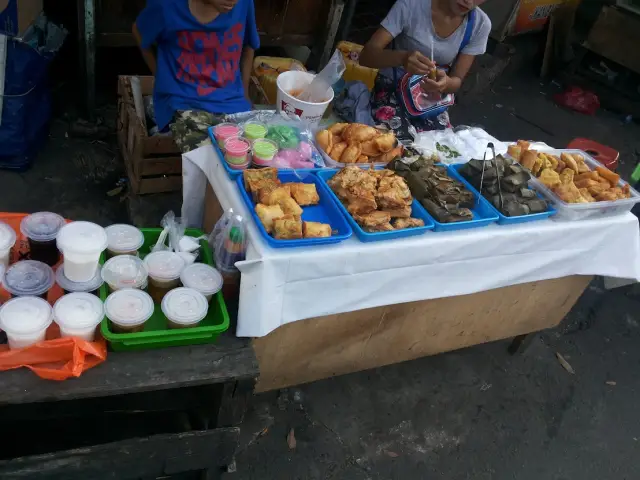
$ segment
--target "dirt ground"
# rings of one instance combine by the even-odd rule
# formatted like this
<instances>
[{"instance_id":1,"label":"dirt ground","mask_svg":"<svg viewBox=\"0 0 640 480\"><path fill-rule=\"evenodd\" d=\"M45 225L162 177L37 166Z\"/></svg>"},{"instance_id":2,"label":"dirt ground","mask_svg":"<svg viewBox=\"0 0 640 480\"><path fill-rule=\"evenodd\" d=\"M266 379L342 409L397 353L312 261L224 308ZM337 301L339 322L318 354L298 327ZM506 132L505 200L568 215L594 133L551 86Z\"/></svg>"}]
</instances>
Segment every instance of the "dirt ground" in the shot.
<instances>
[{"instance_id":1,"label":"dirt ground","mask_svg":"<svg viewBox=\"0 0 640 480\"><path fill-rule=\"evenodd\" d=\"M298 479L351 480L422 479L617 480L640 478L640 464L636 461L640 450L640 377L637 373L640 362L640 318L638 298L632 288L606 292L595 281L559 328L539 334L525 354L513 357L507 354L507 342L499 342L257 396L244 426L235 472L226 476L238 480L279 480ZM3 211L23 212L50 209L75 219L85 219L107 224L127 219L126 195L114 190L123 176L112 138L91 142L69 136L68 122L60 116L53 124L51 137L32 169L24 173L0 172ZM505 75L488 91L457 106L451 114L454 124L480 125L499 139L535 139L560 147L577 136L593 138L621 151L621 172L628 177L640 155L640 126L622 121L625 116L602 111L592 118L557 108L550 99L557 87L541 83L527 74L520 77ZM572 375L560 365L555 354L560 352L576 372ZM293 428L296 448L287 437Z\"/></svg>"}]
</instances>

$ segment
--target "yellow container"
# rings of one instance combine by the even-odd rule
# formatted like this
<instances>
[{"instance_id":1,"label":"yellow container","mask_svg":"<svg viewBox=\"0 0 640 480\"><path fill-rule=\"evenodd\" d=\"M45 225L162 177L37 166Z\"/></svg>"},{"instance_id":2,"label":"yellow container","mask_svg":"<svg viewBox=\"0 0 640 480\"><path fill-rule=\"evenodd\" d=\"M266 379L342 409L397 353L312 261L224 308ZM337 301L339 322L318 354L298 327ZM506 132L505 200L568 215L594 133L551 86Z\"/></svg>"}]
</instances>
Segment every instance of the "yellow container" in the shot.
<instances>
[{"instance_id":1,"label":"yellow container","mask_svg":"<svg viewBox=\"0 0 640 480\"><path fill-rule=\"evenodd\" d=\"M364 47L354 43L343 41L337 45L337 49L341 51L345 59L347 68L343 77L345 81L360 81L366 84L369 90L373 89L378 71L379 70L361 66L358 61L360 53Z\"/></svg>"},{"instance_id":2,"label":"yellow container","mask_svg":"<svg viewBox=\"0 0 640 480\"><path fill-rule=\"evenodd\" d=\"M276 82L279 74L292 70L306 71L305 66L297 60L290 58L271 57L259 56L254 59L253 71L253 75L257 78L267 97L269 105L275 105L277 98L277 87Z\"/></svg>"}]
</instances>

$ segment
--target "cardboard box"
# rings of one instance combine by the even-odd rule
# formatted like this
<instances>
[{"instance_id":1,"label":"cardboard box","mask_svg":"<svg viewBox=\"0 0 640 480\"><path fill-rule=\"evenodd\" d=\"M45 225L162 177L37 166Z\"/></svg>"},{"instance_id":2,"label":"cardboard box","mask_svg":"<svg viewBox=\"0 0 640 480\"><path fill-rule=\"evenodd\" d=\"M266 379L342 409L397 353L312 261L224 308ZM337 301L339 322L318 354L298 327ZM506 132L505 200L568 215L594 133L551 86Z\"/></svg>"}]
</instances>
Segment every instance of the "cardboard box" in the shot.
<instances>
[{"instance_id":1,"label":"cardboard box","mask_svg":"<svg viewBox=\"0 0 640 480\"><path fill-rule=\"evenodd\" d=\"M17 36L23 34L43 10L43 0L0 0L0 33L12 36Z\"/></svg>"}]
</instances>

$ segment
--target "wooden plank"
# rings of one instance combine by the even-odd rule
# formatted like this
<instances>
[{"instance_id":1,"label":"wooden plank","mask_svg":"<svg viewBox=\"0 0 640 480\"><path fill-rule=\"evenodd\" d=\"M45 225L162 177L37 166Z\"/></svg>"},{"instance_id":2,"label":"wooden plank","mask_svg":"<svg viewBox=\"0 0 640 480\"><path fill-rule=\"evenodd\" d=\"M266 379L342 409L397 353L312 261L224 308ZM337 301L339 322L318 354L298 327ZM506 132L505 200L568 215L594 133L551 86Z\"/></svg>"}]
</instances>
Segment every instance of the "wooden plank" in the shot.
<instances>
[{"instance_id":1,"label":"wooden plank","mask_svg":"<svg viewBox=\"0 0 640 480\"><path fill-rule=\"evenodd\" d=\"M258 366L254 351L248 341L236 338L229 335L222 335L218 344L171 348L138 352L110 352L106 362L83 373L81 377L61 382L44 381L26 369L13 370L2 373L3 387L0 391L0 406L12 404L44 402L108 396L193 386L215 384L242 379L255 379L258 375Z\"/></svg>"},{"instance_id":2,"label":"wooden plank","mask_svg":"<svg viewBox=\"0 0 640 480\"><path fill-rule=\"evenodd\" d=\"M633 14L610 7L604 6L601 12L590 32L585 45L588 49L633 71L640 74L640 51L632 46L640 45L640 19Z\"/></svg>"},{"instance_id":3,"label":"wooden plank","mask_svg":"<svg viewBox=\"0 0 640 480\"><path fill-rule=\"evenodd\" d=\"M589 276L574 276L513 286L470 295L389 306L295 322L282 326L265 337L254 339L253 344L259 361L261 374L255 391L262 392L391 364L479 344L512 337L556 326L568 312L591 280Z\"/></svg>"},{"instance_id":4,"label":"wooden plank","mask_svg":"<svg viewBox=\"0 0 640 480\"><path fill-rule=\"evenodd\" d=\"M150 137L147 134L145 130L143 138L142 136L143 146L142 153L143 157L153 157L159 155L166 155L181 156L182 154L175 142L172 135L158 135Z\"/></svg>"},{"instance_id":5,"label":"wooden plank","mask_svg":"<svg viewBox=\"0 0 640 480\"><path fill-rule=\"evenodd\" d=\"M239 431L238 427L212 430L173 434L156 435L146 438L139 438L41 455L28 456L0 462L0 478L15 480L27 479L32 480L46 479L51 480L121 479L126 478L156 477L225 466L231 463L238 445Z\"/></svg>"},{"instance_id":6,"label":"wooden plank","mask_svg":"<svg viewBox=\"0 0 640 480\"><path fill-rule=\"evenodd\" d=\"M222 393L215 426L219 428L224 427L238 426L242 423L255 387L255 381L252 379L235 382L227 382L222 388Z\"/></svg>"},{"instance_id":7,"label":"wooden plank","mask_svg":"<svg viewBox=\"0 0 640 480\"><path fill-rule=\"evenodd\" d=\"M139 163L139 173L143 180L145 176L160 175L182 175L182 157L170 157L168 158L143 158Z\"/></svg>"},{"instance_id":8,"label":"wooden plank","mask_svg":"<svg viewBox=\"0 0 640 480\"><path fill-rule=\"evenodd\" d=\"M177 176L173 175L169 176L154 178L139 178L139 185L138 194L141 195L168 192L179 190L182 188L182 176Z\"/></svg>"}]
</instances>

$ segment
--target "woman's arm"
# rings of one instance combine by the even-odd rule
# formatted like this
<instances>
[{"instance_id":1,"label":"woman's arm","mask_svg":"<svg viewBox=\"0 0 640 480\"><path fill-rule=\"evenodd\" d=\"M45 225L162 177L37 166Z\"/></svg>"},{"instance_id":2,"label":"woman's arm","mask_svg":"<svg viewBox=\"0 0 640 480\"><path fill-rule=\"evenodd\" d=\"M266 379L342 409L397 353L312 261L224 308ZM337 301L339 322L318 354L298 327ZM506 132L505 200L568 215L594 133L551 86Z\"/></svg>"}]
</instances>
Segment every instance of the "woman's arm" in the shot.
<instances>
[{"instance_id":1,"label":"woman's arm","mask_svg":"<svg viewBox=\"0 0 640 480\"><path fill-rule=\"evenodd\" d=\"M155 48L142 48L142 37L140 33L136 23L134 23L132 30L133 35L141 51L144 60L153 75L157 74L156 73L157 61Z\"/></svg>"},{"instance_id":2,"label":"woman's arm","mask_svg":"<svg viewBox=\"0 0 640 480\"><path fill-rule=\"evenodd\" d=\"M414 74L426 75L432 70L434 66L430 59L418 52L399 51L391 50L386 48L393 40L391 33L381 26L366 44L360 55L359 61L362 66L379 69L391 67L404 67L407 72Z\"/></svg>"},{"instance_id":3,"label":"woman's arm","mask_svg":"<svg viewBox=\"0 0 640 480\"><path fill-rule=\"evenodd\" d=\"M245 90L245 94L248 100L249 98L249 90L250 80L253 69L253 65L255 54L255 50L249 46L245 45L242 52L240 67L242 80Z\"/></svg>"},{"instance_id":4,"label":"woman's arm","mask_svg":"<svg viewBox=\"0 0 640 480\"><path fill-rule=\"evenodd\" d=\"M449 75L448 75L442 70L437 70L436 80L425 78L422 83L422 89L426 92L456 93L460 88L464 79L468 73L474 61L475 56L466 54L459 54Z\"/></svg>"}]
</instances>

